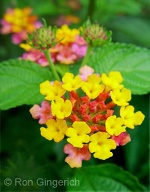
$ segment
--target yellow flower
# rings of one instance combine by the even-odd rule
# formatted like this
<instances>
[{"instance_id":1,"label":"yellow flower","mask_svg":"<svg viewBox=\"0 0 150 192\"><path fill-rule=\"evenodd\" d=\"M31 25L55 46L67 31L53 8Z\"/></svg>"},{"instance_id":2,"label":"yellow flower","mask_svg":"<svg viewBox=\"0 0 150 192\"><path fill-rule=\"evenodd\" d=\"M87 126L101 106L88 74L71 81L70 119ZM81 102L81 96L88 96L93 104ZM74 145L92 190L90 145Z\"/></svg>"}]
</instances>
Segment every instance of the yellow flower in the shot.
<instances>
[{"instance_id":1,"label":"yellow flower","mask_svg":"<svg viewBox=\"0 0 150 192\"><path fill-rule=\"evenodd\" d=\"M30 51L32 48L29 44L21 43L22 44L18 45L26 51Z\"/></svg>"},{"instance_id":2,"label":"yellow flower","mask_svg":"<svg viewBox=\"0 0 150 192\"><path fill-rule=\"evenodd\" d=\"M61 43L66 44L72 42L76 41L75 40L75 37L80 33L78 29L70 29L67 25L63 25L61 28L57 29L56 36L57 41L61 41Z\"/></svg>"},{"instance_id":3,"label":"yellow flower","mask_svg":"<svg viewBox=\"0 0 150 192\"><path fill-rule=\"evenodd\" d=\"M23 9L15 8L16 9L12 9L14 10L10 12L12 13L9 12L4 15L4 18L7 22L16 24L21 25L22 25L21 20L19 19L23 18Z\"/></svg>"},{"instance_id":4,"label":"yellow flower","mask_svg":"<svg viewBox=\"0 0 150 192\"><path fill-rule=\"evenodd\" d=\"M125 125L129 128L133 129L135 127L133 126L140 125L142 123L145 117L140 111L139 111L135 113L134 112L134 107L130 105L126 107L121 107L120 111L120 115L123 120Z\"/></svg>"},{"instance_id":5,"label":"yellow flower","mask_svg":"<svg viewBox=\"0 0 150 192\"><path fill-rule=\"evenodd\" d=\"M66 117L70 116L72 109L72 104L70 100L65 100L65 101L61 98L57 97L55 101L52 101L51 107L52 111L52 115L57 117L59 119L64 119Z\"/></svg>"},{"instance_id":6,"label":"yellow flower","mask_svg":"<svg viewBox=\"0 0 150 192\"><path fill-rule=\"evenodd\" d=\"M54 140L55 142L59 142L64 138L67 128L68 128L65 120L63 120L57 119L56 121L53 119L51 119L46 122L47 128L42 127L40 128L41 134L44 137L49 140L55 139Z\"/></svg>"},{"instance_id":7,"label":"yellow flower","mask_svg":"<svg viewBox=\"0 0 150 192\"><path fill-rule=\"evenodd\" d=\"M123 120L122 118L116 118L116 116L114 115L109 117L108 117L105 124L106 124L106 130L110 135L114 135L117 136L121 134L121 133L126 131L125 128L126 130L126 126L122 126L124 121Z\"/></svg>"},{"instance_id":8,"label":"yellow flower","mask_svg":"<svg viewBox=\"0 0 150 192\"><path fill-rule=\"evenodd\" d=\"M83 143L88 143L89 141L89 135L88 135L91 131L90 127L84 122L80 121L75 121L72 126L73 126L72 128L68 128L66 134L66 136L71 137L66 140L73 145L75 147L81 148L83 147Z\"/></svg>"},{"instance_id":9,"label":"yellow flower","mask_svg":"<svg viewBox=\"0 0 150 192\"><path fill-rule=\"evenodd\" d=\"M90 99L94 99L104 90L104 86L103 84L99 84L99 83L101 80L101 79L98 75L94 74L91 75L87 77L87 81L82 83L81 89L83 90Z\"/></svg>"},{"instance_id":10,"label":"yellow flower","mask_svg":"<svg viewBox=\"0 0 150 192\"><path fill-rule=\"evenodd\" d=\"M116 89L112 91L110 91L110 95L114 103L118 105L119 106L125 106L129 104L128 102L131 100L131 91L125 88L121 89L120 91L120 89Z\"/></svg>"},{"instance_id":11,"label":"yellow flower","mask_svg":"<svg viewBox=\"0 0 150 192\"><path fill-rule=\"evenodd\" d=\"M63 89L62 84L58 81L54 81L53 85L52 82L51 84L48 80L40 84L40 92L42 95L46 95L45 99L48 100L54 100L57 98L55 97L60 97L64 95L66 91Z\"/></svg>"},{"instance_id":12,"label":"yellow flower","mask_svg":"<svg viewBox=\"0 0 150 192\"><path fill-rule=\"evenodd\" d=\"M37 16L33 15L31 15L32 9L28 7L26 8L21 9L17 8L13 9L7 9L9 10L5 13L4 18L5 21L12 25L11 28L12 32L17 33L19 33L25 30L29 32L32 32L36 27L35 23L37 19Z\"/></svg>"},{"instance_id":13,"label":"yellow flower","mask_svg":"<svg viewBox=\"0 0 150 192\"><path fill-rule=\"evenodd\" d=\"M80 77L78 76L73 77L75 76L71 73L67 73L63 76L62 80L64 84L62 86L65 90L70 91L76 90L77 89L81 87L82 81Z\"/></svg>"},{"instance_id":14,"label":"yellow flower","mask_svg":"<svg viewBox=\"0 0 150 192\"><path fill-rule=\"evenodd\" d=\"M101 76L102 82L106 85L108 90L120 89L123 88L123 85L119 84L122 83L123 79L120 72L111 71L113 72L109 72L108 77L104 72Z\"/></svg>"},{"instance_id":15,"label":"yellow flower","mask_svg":"<svg viewBox=\"0 0 150 192\"><path fill-rule=\"evenodd\" d=\"M94 157L100 159L104 160L112 156L113 154L114 153L110 152L111 149L115 149L116 148L116 144L114 140L108 138L111 136L107 133L105 132L98 132L90 136L90 140L91 142L89 144L89 149L91 153L94 153Z\"/></svg>"}]
</instances>

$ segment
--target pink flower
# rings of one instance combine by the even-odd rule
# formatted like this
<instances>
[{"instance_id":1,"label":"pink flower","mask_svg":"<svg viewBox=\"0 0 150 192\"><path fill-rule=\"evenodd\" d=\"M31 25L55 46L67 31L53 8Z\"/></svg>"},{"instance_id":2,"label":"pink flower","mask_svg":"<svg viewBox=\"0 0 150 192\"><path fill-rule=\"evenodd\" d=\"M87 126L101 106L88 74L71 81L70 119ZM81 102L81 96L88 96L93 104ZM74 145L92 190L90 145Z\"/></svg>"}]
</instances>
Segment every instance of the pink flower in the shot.
<instances>
[{"instance_id":1,"label":"pink flower","mask_svg":"<svg viewBox=\"0 0 150 192\"><path fill-rule=\"evenodd\" d=\"M81 67L79 71L80 75L78 75L82 78L81 79L86 81L88 76L94 73L94 69L86 65L82 67L82 69Z\"/></svg>"},{"instance_id":2,"label":"pink flower","mask_svg":"<svg viewBox=\"0 0 150 192\"><path fill-rule=\"evenodd\" d=\"M29 110L31 114L34 119L39 119L39 124L45 124L47 120L52 118L51 109L51 107L48 101L43 101L41 104L41 108L40 106L36 104Z\"/></svg>"},{"instance_id":3,"label":"pink flower","mask_svg":"<svg viewBox=\"0 0 150 192\"><path fill-rule=\"evenodd\" d=\"M42 27L43 26L41 22L40 21L36 21L35 23L35 27L38 28Z\"/></svg>"},{"instance_id":4,"label":"pink flower","mask_svg":"<svg viewBox=\"0 0 150 192\"><path fill-rule=\"evenodd\" d=\"M22 41L27 39L27 33L25 31L21 31L23 32L17 33L12 34L12 42L15 44L20 44Z\"/></svg>"},{"instance_id":5,"label":"pink flower","mask_svg":"<svg viewBox=\"0 0 150 192\"><path fill-rule=\"evenodd\" d=\"M49 66L49 64L46 57L45 57L44 53L38 50L34 49L31 49L27 52L23 53L22 57L20 58L27 60L33 61L42 66L42 67ZM53 62L55 61L55 53L51 53L51 57Z\"/></svg>"},{"instance_id":6,"label":"pink flower","mask_svg":"<svg viewBox=\"0 0 150 192\"><path fill-rule=\"evenodd\" d=\"M70 64L75 62L76 59L77 61L77 55L76 54L72 52L71 47L71 45L69 44L67 45L65 45L61 46L59 51L56 56L56 60L60 62L61 63L66 64Z\"/></svg>"},{"instance_id":7,"label":"pink flower","mask_svg":"<svg viewBox=\"0 0 150 192\"><path fill-rule=\"evenodd\" d=\"M79 45L75 43L73 43L72 46L72 51L80 58L84 57L86 55L87 47L86 45Z\"/></svg>"},{"instance_id":8,"label":"pink flower","mask_svg":"<svg viewBox=\"0 0 150 192\"><path fill-rule=\"evenodd\" d=\"M85 145L81 148L76 148L74 147L70 144L66 144L64 147L64 153L68 154L68 155L65 160L65 162L67 162L70 166L72 168L76 167L78 168L82 166L82 160L89 160L91 157L91 155L88 149L88 145Z\"/></svg>"},{"instance_id":9,"label":"pink flower","mask_svg":"<svg viewBox=\"0 0 150 192\"><path fill-rule=\"evenodd\" d=\"M83 37L82 37L78 35L77 35L75 39L75 43L77 43L79 45L86 45L87 47L87 44Z\"/></svg>"},{"instance_id":10,"label":"pink flower","mask_svg":"<svg viewBox=\"0 0 150 192\"><path fill-rule=\"evenodd\" d=\"M43 67L49 66L49 64L46 57L44 57L46 56L41 54L41 57L39 58L37 62L39 62L37 63Z\"/></svg>"},{"instance_id":11,"label":"pink flower","mask_svg":"<svg viewBox=\"0 0 150 192\"><path fill-rule=\"evenodd\" d=\"M75 39L75 41L76 42L72 43L72 51L79 57L77 58L81 58L85 56L86 54L87 48L87 44L85 40L81 36L77 35Z\"/></svg>"},{"instance_id":12,"label":"pink flower","mask_svg":"<svg viewBox=\"0 0 150 192\"><path fill-rule=\"evenodd\" d=\"M7 23L3 18L1 21L0 19L0 24L3 26L0 31L1 34L9 34L11 31L11 25ZM4 28L4 26L5 26L5 27Z\"/></svg>"},{"instance_id":13,"label":"pink flower","mask_svg":"<svg viewBox=\"0 0 150 192\"><path fill-rule=\"evenodd\" d=\"M115 141L117 146L121 145L122 146L123 146L129 142L131 141L130 135L128 133L124 132L123 133L119 134L121 135L115 136L110 137Z\"/></svg>"}]
</instances>

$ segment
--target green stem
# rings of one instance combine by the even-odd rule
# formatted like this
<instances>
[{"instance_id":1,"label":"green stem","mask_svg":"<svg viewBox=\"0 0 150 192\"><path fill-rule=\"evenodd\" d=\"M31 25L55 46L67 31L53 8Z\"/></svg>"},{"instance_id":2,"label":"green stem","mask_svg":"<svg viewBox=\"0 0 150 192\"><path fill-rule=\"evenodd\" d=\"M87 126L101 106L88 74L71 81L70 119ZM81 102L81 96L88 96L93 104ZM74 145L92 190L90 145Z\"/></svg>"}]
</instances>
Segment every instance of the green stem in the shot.
<instances>
[{"instance_id":1,"label":"green stem","mask_svg":"<svg viewBox=\"0 0 150 192\"><path fill-rule=\"evenodd\" d=\"M87 48L86 54L83 60L82 61L81 67L82 67L87 64L88 59L91 52L93 48L92 46L88 45L88 50Z\"/></svg>"},{"instance_id":2,"label":"green stem","mask_svg":"<svg viewBox=\"0 0 150 192\"><path fill-rule=\"evenodd\" d=\"M53 74L57 81L58 79L60 82L60 79L57 72L51 59L51 58L49 50L44 50L44 53L49 63L50 69L51 70Z\"/></svg>"},{"instance_id":3,"label":"green stem","mask_svg":"<svg viewBox=\"0 0 150 192\"><path fill-rule=\"evenodd\" d=\"M89 0L89 4L88 8L87 17L89 17L92 21L92 17L95 10L96 0Z\"/></svg>"}]
</instances>

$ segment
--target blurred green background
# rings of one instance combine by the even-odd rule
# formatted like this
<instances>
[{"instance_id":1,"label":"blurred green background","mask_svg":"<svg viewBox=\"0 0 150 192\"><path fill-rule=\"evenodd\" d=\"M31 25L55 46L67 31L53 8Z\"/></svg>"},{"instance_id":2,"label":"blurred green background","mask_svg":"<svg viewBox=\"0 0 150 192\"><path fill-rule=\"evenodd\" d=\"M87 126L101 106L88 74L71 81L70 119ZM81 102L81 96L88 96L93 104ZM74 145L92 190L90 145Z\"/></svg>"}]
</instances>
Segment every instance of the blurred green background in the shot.
<instances>
[{"instance_id":1,"label":"blurred green background","mask_svg":"<svg viewBox=\"0 0 150 192\"><path fill-rule=\"evenodd\" d=\"M4 186L3 181L7 177L12 179L17 177L33 179L37 178L60 179L65 179L70 178L73 176L75 169L71 169L64 161L65 157L63 150L64 143L62 142L56 144L52 141L49 141L40 136L40 126L37 121L32 118L29 112L30 106L22 106L5 111L1 111L1 184L2 191L66 191L65 187L56 188L43 186L39 186L35 185L28 189L24 186L16 187L12 186L8 187ZM95 21L113 32L112 39L113 42L131 43L141 47L150 48L150 0L68 0L34 0L30 1L22 0L1 0L0 17L4 14L7 8L12 7L17 7L22 8L28 6L33 8L33 13L38 15L40 19L44 17L49 25L56 25L56 19L61 15L74 15L80 18L80 23L71 25L71 27L78 27L89 17L93 22ZM122 167L137 177L142 184L148 188L149 182L149 116L149 94L145 95L133 95L131 104L135 106L135 111L139 110L143 112L146 117L142 125L138 127L133 131L129 131L131 135L132 142L123 147L118 147L114 152L113 158L103 161L92 158L92 160L88 162L83 162L83 167L89 165L96 165L110 162ZM21 48L11 43L10 35L1 35L0 40L0 57L1 61L18 57L24 52Z\"/></svg>"}]
</instances>

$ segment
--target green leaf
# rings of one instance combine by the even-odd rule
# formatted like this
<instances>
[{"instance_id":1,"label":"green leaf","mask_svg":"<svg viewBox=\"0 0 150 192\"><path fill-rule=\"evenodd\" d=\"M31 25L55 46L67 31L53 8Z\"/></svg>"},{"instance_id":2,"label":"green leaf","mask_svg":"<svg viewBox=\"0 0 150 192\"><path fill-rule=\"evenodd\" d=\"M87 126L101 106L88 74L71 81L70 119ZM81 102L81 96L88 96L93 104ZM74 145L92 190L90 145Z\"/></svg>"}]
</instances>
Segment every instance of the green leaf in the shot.
<instances>
[{"instance_id":1,"label":"green leaf","mask_svg":"<svg viewBox=\"0 0 150 192\"><path fill-rule=\"evenodd\" d=\"M139 14L141 11L141 4L139 2L131 0L122 1L122 2L119 0L115 0L111 1L107 0L100 0L102 1L97 1L96 4L97 12L96 10L97 15L98 13L100 14L100 12L98 12L98 8L99 9L103 12L103 15L105 10L106 14L113 14L113 15L118 13L122 13L126 14L135 15Z\"/></svg>"},{"instance_id":2,"label":"green leaf","mask_svg":"<svg viewBox=\"0 0 150 192\"><path fill-rule=\"evenodd\" d=\"M126 163L126 167L128 170L133 172L136 173L137 178L139 173L139 175L141 174L140 170L149 159L149 152L148 154L149 148L148 150L149 144L149 94L145 95L134 95L133 94L132 99L130 104L134 106L136 112L137 111L142 111L142 112L145 116L145 118L143 122L140 126L137 126L134 130L128 129L128 133L130 134L131 138L131 142L130 142L126 145L124 147ZM147 174L147 178L148 180L148 176ZM147 172L149 171L148 169Z\"/></svg>"},{"instance_id":3,"label":"green leaf","mask_svg":"<svg viewBox=\"0 0 150 192\"><path fill-rule=\"evenodd\" d=\"M95 52L91 55L89 60L88 61L88 65L94 68L95 72L102 73L107 73L107 74L111 71L120 71L124 79L124 83L123 81L124 86L132 91L132 94L145 94L149 92L150 92L150 83L149 85L150 79L150 50L149 50L145 48L141 48L134 45L123 44L119 43L111 43L95 50Z\"/></svg>"},{"instance_id":4,"label":"green leaf","mask_svg":"<svg viewBox=\"0 0 150 192\"><path fill-rule=\"evenodd\" d=\"M149 20L138 17L123 16L119 16L110 22L108 26L114 31L113 35L113 39L117 42L117 41L122 42L120 41L129 42L134 44L138 44L150 48L150 37L149 39L150 29ZM138 27L141 30L137 30Z\"/></svg>"},{"instance_id":5,"label":"green leaf","mask_svg":"<svg viewBox=\"0 0 150 192\"><path fill-rule=\"evenodd\" d=\"M113 164L105 164L101 165L95 166L90 166L78 169L75 174L73 180L75 181L76 185L72 186L71 185L69 186L67 191L87 191L94 192L92 191L107 192L113 192L111 191L118 192L143 192L145 191L145 187L144 187L138 182L137 178L130 174L129 172L125 171L121 168Z\"/></svg>"},{"instance_id":6,"label":"green leaf","mask_svg":"<svg viewBox=\"0 0 150 192\"><path fill-rule=\"evenodd\" d=\"M38 15L45 15L43 14L47 15L45 14L53 15L57 15L59 12L59 10L54 2L51 2L48 0L43 3L38 3L35 1L32 2L32 7L34 7L34 13Z\"/></svg>"},{"instance_id":7,"label":"green leaf","mask_svg":"<svg viewBox=\"0 0 150 192\"><path fill-rule=\"evenodd\" d=\"M25 0L15 0L16 7L21 8L27 7L31 7L33 9L33 13L31 14L35 14L39 16L42 15L50 14L51 15L57 15L59 11L59 10L56 5L58 5L55 2L47 0L44 0L44 3L38 2L36 1L38 0L28 1L28 2ZM11 2L9 2L7 6L13 3Z\"/></svg>"},{"instance_id":8,"label":"green leaf","mask_svg":"<svg viewBox=\"0 0 150 192\"><path fill-rule=\"evenodd\" d=\"M94 20L99 18L100 23L103 24L105 23L107 25L108 22L110 21L118 15L120 16L123 15L135 15L135 16L141 13L142 9L142 4L139 2L135 0L128 0L124 1L116 0L111 1L109 0L102 0L100 1L95 1L95 8L93 14L92 12L92 17Z\"/></svg>"},{"instance_id":9,"label":"green leaf","mask_svg":"<svg viewBox=\"0 0 150 192\"><path fill-rule=\"evenodd\" d=\"M25 104L32 104L39 103L42 101L43 97L40 93L39 86L39 84L46 80L50 80L52 78L52 74L45 68L43 68L35 63L30 61L14 59L11 60L0 62L0 80L1 84L0 85L0 93L1 91L0 100L0 109L4 110L18 106Z\"/></svg>"},{"instance_id":10,"label":"green leaf","mask_svg":"<svg viewBox=\"0 0 150 192\"><path fill-rule=\"evenodd\" d=\"M64 64L55 64L55 68L58 73L62 76L65 76L63 75L67 72L69 72L69 66Z\"/></svg>"}]
</instances>

